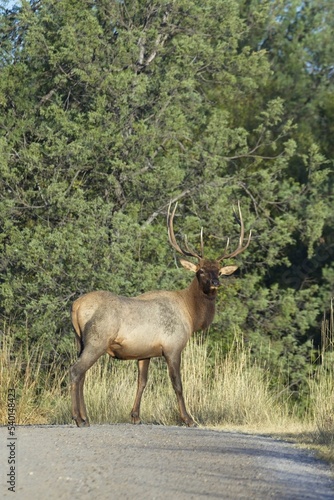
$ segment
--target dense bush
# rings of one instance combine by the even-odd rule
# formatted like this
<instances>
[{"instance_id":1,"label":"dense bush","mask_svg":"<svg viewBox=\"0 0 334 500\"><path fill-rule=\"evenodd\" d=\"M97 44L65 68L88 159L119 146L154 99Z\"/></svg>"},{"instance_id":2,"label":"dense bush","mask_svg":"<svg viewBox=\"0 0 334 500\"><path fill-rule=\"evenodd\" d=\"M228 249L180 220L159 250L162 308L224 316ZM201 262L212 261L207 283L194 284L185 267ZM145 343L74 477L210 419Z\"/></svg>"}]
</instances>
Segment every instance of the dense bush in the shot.
<instances>
[{"instance_id":1,"label":"dense bush","mask_svg":"<svg viewBox=\"0 0 334 500\"><path fill-rule=\"evenodd\" d=\"M78 294L103 287L128 296L156 288L184 287L191 277L176 267L174 256L166 241L165 214L170 200L180 200L176 224L179 236L186 233L195 247L203 225L207 256L220 254L228 234L235 245L239 232L230 206L239 198L247 226L254 234L251 246L238 260L241 269L236 279L226 281L220 295L216 319L210 334L227 346L236 329L242 331L257 357L270 354L273 369L283 366L292 388L296 389L305 378L308 361L312 360L312 343L317 345L321 315L333 291L334 278L332 125L333 121L333 45L331 41L334 8L331 1L285 2L228 0L138 2L71 0L22 1L22 8L1 8L0 87L0 314L18 342L43 340L50 357L62 358L73 342L68 309Z\"/></svg>"}]
</instances>

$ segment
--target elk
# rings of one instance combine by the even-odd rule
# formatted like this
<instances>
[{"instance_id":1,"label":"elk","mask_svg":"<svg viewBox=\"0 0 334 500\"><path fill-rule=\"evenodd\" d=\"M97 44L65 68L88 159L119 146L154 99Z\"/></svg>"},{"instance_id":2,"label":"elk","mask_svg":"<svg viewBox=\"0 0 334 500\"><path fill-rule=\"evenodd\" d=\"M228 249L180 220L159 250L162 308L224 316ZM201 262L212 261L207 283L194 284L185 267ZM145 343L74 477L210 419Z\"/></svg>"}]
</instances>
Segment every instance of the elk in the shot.
<instances>
[{"instance_id":1,"label":"elk","mask_svg":"<svg viewBox=\"0 0 334 500\"><path fill-rule=\"evenodd\" d=\"M186 237L184 242L185 250L176 241L173 226L175 212L177 207L177 202L172 212L169 204L167 223L169 241L175 251L185 257L194 257L197 261L197 265L188 260L180 259L181 266L194 273L195 277L187 288L175 291L151 291L133 298L118 296L108 291L95 291L79 297L72 305L72 321L79 349L79 358L70 369L72 406L72 415L78 427L89 426L83 391L86 371L106 352L113 358L124 360L137 360L138 366L137 392L131 414L131 421L135 424L141 423L140 416L141 398L147 382L150 359L154 357L164 357L167 363L169 375L176 395L181 418L187 426L196 426L195 420L188 414L184 401L180 371L181 353L193 332L208 328L214 317L217 291L220 284L219 277L223 275L230 275L236 271L237 266L231 265L221 267L221 262L236 256L247 248L251 239L251 231L244 247L244 225L240 206L238 202L239 216L238 221L241 227L238 247L228 254L229 238L223 254L216 260L204 259L203 228L201 232L200 254L190 249Z\"/></svg>"}]
</instances>

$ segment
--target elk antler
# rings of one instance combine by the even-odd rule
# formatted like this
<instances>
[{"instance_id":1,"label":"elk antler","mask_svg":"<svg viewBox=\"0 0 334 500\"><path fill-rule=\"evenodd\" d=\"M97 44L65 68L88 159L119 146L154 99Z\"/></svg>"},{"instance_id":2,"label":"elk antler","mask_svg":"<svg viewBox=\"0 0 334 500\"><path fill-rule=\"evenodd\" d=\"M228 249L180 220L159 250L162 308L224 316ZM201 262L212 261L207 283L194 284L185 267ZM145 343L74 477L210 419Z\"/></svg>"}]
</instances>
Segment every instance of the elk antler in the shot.
<instances>
[{"instance_id":1,"label":"elk antler","mask_svg":"<svg viewBox=\"0 0 334 500\"><path fill-rule=\"evenodd\" d=\"M182 249L178 244L175 237L173 226L173 221L177 206L177 202L172 212L171 211L171 202L169 205L167 216L167 221L168 233L169 241L173 248L179 253L184 256L194 257L198 259L203 259L203 251L204 247L203 240L203 227L201 230L201 254L197 254L196 252L189 248L187 238L185 235L185 244L186 250Z\"/></svg>"},{"instance_id":2,"label":"elk antler","mask_svg":"<svg viewBox=\"0 0 334 500\"><path fill-rule=\"evenodd\" d=\"M244 232L244 224L240 206L240 202L238 200L238 204L239 218L235 211L234 210L234 215L237 221L241 227L240 233L239 244L236 250L230 253L227 253L227 252L229 245L229 237L227 240L225 251L223 255L216 260L219 261L234 257L245 250L249 245L251 238L251 236L252 232L250 231L246 245L243 248Z\"/></svg>"}]
</instances>

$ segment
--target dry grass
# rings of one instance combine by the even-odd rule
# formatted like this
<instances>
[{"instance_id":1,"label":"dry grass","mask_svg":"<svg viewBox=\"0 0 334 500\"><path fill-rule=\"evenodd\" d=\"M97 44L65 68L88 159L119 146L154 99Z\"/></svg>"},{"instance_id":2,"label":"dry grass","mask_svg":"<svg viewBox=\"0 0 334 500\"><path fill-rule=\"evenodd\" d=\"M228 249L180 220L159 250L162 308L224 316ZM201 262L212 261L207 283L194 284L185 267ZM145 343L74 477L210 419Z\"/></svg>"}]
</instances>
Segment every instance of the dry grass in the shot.
<instances>
[{"instance_id":1,"label":"dry grass","mask_svg":"<svg viewBox=\"0 0 334 500\"><path fill-rule=\"evenodd\" d=\"M46 368L43 363L43 351L41 347L36 347L32 350L28 350L26 346L21 346L18 350L14 349L10 331L7 334L2 336L0 347L0 424L5 424L7 421L7 398L11 390L15 389L15 402L16 424L42 424L49 423L57 412L57 407L59 399L63 396L62 386L64 385L65 375L56 364L51 365Z\"/></svg>"},{"instance_id":2,"label":"dry grass","mask_svg":"<svg viewBox=\"0 0 334 500\"><path fill-rule=\"evenodd\" d=\"M251 362L249 352L241 348L233 349L226 358L216 350L214 359L209 353L209 348L207 342L197 342L193 340L188 345L183 353L182 374L185 396L189 411L199 424L214 426L231 425L262 426L269 427L275 422L285 426L291 413L288 402L271 392L269 374ZM129 415L135 395L137 371L136 362L110 361L106 355L96 363L87 374L85 385L85 397L91 422L100 423L129 422ZM144 422L168 425L180 423L175 396L168 376L165 362L161 359L155 359L150 362L149 382L143 397L141 416ZM69 400L66 400L56 419L57 424L70 420Z\"/></svg>"},{"instance_id":3,"label":"dry grass","mask_svg":"<svg viewBox=\"0 0 334 500\"><path fill-rule=\"evenodd\" d=\"M233 426L268 427L272 425L285 425L291 415L291 409L287 399L278 394L285 394L280 386L275 395L270 388L270 375L251 361L249 351L237 343L226 357L218 349L211 355L207 342L197 339L190 341L183 354L182 371L184 390L188 408L199 424L214 426L228 425ZM66 423L71 421L69 392L68 387L68 373L55 365L43 368L43 353L41 349L36 349L32 352L22 349L14 355L13 345L8 334L2 341L0 354L1 364L1 403L0 422L6 423L6 400L9 388L15 388L17 400L16 405L17 423ZM85 397L91 422L99 423L128 422L135 394L137 373L136 363L111 360L105 355L88 371L85 384ZM151 360L149 382L143 397L142 410L142 421L167 425L180 423L175 396L168 376L165 362L161 359Z\"/></svg>"},{"instance_id":4,"label":"dry grass","mask_svg":"<svg viewBox=\"0 0 334 500\"><path fill-rule=\"evenodd\" d=\"M200 425L241 430L248 432L266 433L287 438L297 439L309 445L314 444L325 446L326 456L334 461L334 382L333 371L321 366L316 377L310 380L310 391L309 412L302 417L298 416L289 399L289 391L276 380L275 391L272 383L271 374L251 359L249 350L237 342L226 357L216 348L212 354L208 343L195 338L190 341L183 354L182 373L186 402L190 412ZM55 364L47 367L43 366L43 350L38 348L30 352L25 346L15 353L9 333L2 338L0 353L0 424L7 423L7 397L9 389L16 388L16 423L21 424L62 424L71 422L68 370L61 369ZM89 416L92 423L105 423L128 422L135 394L137 373L136 363L111 360L105 355L86 373L85 394ZM168 425L180 423L175 396L167 372L165 362L161 359L151 360L149 382L143 397L141 417L144 422Z\"/></svg>"},{"instance_id":5,"label":"dry grass","mask_svg":"<svg viewBox=\"0 0 334 500\"><path fill-rule=\"evenodd\" d=\"M310 381L310 406L312 413L312 420L316 423L316 428L313 437L313 441L321 447L322 455L329 460L334 463L334 299L332 297L328 319L325 314L322 324L321 364L315 378Z\"/></svg>"},{"instance_id":6,"label":"dry grass","mask_svg":"<svg viewBox=\"0 0 334 500\"><path fill-rule=\"evenodd\" d=\"M319 446L324 457L334 463L334 371L333 356L330 368L325 366L321 366L314 379L310 381L310 403L311 419L315 424L315 428L312 433L313 443Z\"/></svg>"}]
</instances>

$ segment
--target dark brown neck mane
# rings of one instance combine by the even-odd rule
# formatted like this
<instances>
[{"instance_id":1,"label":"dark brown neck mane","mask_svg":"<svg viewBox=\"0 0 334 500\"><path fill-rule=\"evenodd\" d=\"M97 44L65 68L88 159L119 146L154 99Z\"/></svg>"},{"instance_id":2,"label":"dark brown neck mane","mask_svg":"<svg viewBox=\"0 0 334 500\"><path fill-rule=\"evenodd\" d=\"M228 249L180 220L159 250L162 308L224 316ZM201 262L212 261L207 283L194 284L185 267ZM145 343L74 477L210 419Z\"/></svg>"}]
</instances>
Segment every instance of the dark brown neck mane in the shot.
<instances>
[{"instance_id":1,"label":"dark brown neck mane","mask_svg":"<svg viewBox=\"0 0 334 500\"><path fill-rule=\"evenodd\" d=\"M213 320L215 312L215 305L217 294L217 290L212 290L209 294L205 294L200 288L197 277L195 277L189 286L189 287L179 292L185 302L193 323L193 332L199 330L203 330L209 327Z\"/></svg>"}]
</instances>

